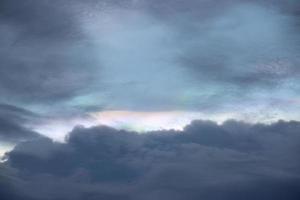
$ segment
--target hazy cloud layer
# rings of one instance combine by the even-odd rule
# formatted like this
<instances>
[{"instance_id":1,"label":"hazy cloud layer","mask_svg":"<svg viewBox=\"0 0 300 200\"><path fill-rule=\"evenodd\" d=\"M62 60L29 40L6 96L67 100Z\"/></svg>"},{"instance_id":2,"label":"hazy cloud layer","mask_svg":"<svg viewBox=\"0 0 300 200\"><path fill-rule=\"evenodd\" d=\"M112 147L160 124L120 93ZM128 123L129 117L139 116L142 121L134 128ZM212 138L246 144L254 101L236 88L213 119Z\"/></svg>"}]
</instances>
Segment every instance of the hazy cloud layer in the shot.
<instances>
[{"instance_id":1,"label":"hazy cloud layer","mask_svg":"<svg viewBox=\"0 0 300 200\"><path fill-rule=\"evenodd\" d=\"M295 121L289 122L280 121L271 125L257 124L250 124L234 121L228 121L221 126L209 121L194 121L181 132L169 131L150 132L146 134L139 134L132 132L120 131L107 127L95 127L87 129L82 127L76 127L70 134L65 144L53 142L45 138L17 145L14 150L7 154L8 160L5 164L6 168L0 171L6 179L2 179L11 190L0 191L5 199L21 199L9 195L21 194L22 198L37 199L131 199L203 199L210 200L221 199L285 199L294 200L299 199L300 177L298 153L300 149L300 137L299 133L300 123Z\"/></svg>"},{"instance_id":2,"label":"hazy cloud layer","mask_svg":"<svg viewBox=\"0 0 300 200\"><path fill-rule=\"evenodd\" d=\"M191 0L187 1L158 1L154 0L102 1L71 1L61 0L56 2L31 0L23 2L12 0L2 0L0 4L1 39L0 56L1 61L0 74L0 102L24 106L39 113L56 113L63 109L67 112L84 112L92 110L109 109L142 110L197 110L205 112L218 112L223 111L234 112L234 105L238 104L247 107L252 106L251 110L274 112L271 107L283 117L292 110L299 109L298 99L299 89L299 54L300 50L299 27L299 2L291 0L287 1L274 0L262 1L258 0L202 1ZM294 102L287 105L284 102Z\"/></svg>"}]
</instances>

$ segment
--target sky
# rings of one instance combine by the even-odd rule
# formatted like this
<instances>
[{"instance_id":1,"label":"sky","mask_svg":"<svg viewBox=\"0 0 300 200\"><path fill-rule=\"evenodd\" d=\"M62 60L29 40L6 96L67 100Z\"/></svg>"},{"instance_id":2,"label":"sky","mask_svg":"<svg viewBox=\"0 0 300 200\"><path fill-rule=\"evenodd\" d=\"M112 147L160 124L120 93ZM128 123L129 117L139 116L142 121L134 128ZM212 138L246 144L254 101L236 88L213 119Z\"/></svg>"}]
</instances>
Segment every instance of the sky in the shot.
<instances>
[{"instance_id":1,"label":"sky","mask_svg":"<svg viewBox=\"0 0 300 200\"><path fill-rule=\"evenodd\" d=\"M300 198L300 180L298 152L300 148L300 2L296 0L77 0L70 1L66 0L0 0L0 199L18 200L119 199L162 199L166 200L197 199L210 200L221 199L280 199L295 200Z\"/></svg>"}]
</instances>

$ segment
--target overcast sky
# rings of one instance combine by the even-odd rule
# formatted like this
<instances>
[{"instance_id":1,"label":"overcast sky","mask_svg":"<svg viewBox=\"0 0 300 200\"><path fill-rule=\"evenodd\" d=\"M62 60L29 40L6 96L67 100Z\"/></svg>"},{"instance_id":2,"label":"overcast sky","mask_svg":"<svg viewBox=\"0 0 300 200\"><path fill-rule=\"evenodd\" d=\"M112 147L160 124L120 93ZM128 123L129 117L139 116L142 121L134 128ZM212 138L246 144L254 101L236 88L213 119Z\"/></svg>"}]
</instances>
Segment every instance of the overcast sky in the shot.
<instances>
[{"instance_id":1,"label":"overcast sky","mask_svg":"<svg viewBox=\"0 0 300 200\"><path fill-rule=\"evenodd\" d=\"M226 199L240 199L243 193L251 199L281 199L290 200L299 199L299 160L294 152L299 151L300 91L300 4L298 0L72 0L0 0L0 155L5 163L0 165L0 187L0 199L50 200L87 199L196 199L211 200L220 199L219 195L212 195L211 191L217 190ZM34 188L42 182L49 185L36 193ZM269 195L270 191L283 188L282 194ZM257 184L263 188L257 196L249 195L257 190ZM67 192L57 192L55 181ZM57 167L56 164L69 157L65 165ZM234 194L235 185L239 185L239 190ZM172 184L180 179L184 180L179 184ZM78 191L75 196L70 193L74 190ZM226 166L221 170L217 164ZM98 155L93 151L104 151ZM61 158L57 152L64 152Z\"/></svg>"},{"instance_id":2,"label":"overcast sky","mask_svg":"<svg viewBox=\"0 0 300 200\"><path fill-rule=\"evenodd\" d=\"M297 112L290 112L299 109L299 50L300 46L299 31L299 4L294 0L285 1L273 0L261 1L233 0L227 1L195 0L185 1L175 0L158 1L154 0L72 1L60 0L55 2L30 0L20 2L9 0L1 0L0 54L1 58L0 89L1 95L0 100L1 104L12 104L38 113L63 115L111 110L148 111L168 111L173 110L194 111L208 113L254 113L268 117L285 117L299 119Z\"/></svg>"}]
</instances>

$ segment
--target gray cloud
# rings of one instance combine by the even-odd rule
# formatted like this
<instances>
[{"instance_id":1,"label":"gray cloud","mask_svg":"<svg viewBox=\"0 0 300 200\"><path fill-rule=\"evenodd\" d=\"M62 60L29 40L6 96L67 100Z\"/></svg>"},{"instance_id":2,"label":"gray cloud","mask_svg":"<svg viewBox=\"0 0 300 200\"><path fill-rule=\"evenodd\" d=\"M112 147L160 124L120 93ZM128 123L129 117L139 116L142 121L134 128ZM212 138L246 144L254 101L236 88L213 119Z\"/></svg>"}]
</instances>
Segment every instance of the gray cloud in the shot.
<instances>
[{"instance_id":1,"label":"gray cloud","mask_svg":"<svg viewBox=\"0 0 300 200\"><path fill-rule=\"evenodd\" d=\"M0 2L1 40L0 57L2 62L0 69L0 88L1 96L0 101L4 103L14 103L18 105L25 106L32 105L36 106L37 104L44 105L50 103L55 104L62 101L68 100L87 89L87 85L92 82L94 71L92 69L97 66L93 52L93 50L85 40L86 38L82 32L81 26L76 16L78 15L73 5L64 1L60 1L55 3L48 1L38 1L32 0L24 2L12 1L5 0Z\"/></svg>"},{"instance_id":2,"label":"gray cloud","mask_svg":"<svg viewBox=\"0 0 300 200\"><path fill-rule=\"evenodd\" d=\"M249 101L254 98L258 101L268 102L269 98L257 99L259 92L276 92L281 89L295 97L298 92L299 66L299 36L298 23L299 15L297 11L299 4L295 1L280 1L276 0L260 1L237 0L225 1L169 1L159 2L155 0L147 1L79 1L60 1L56 2L31 0L25 2L9 1L3 0L0 7L1 34L1 44L0 55L2 62L0 69L0 82L1 102L34 107L40 105L44 109L51 103L51 110L59 110L63 107L80 109L106 107L112 109L157 110L185 109L194 110L202 110L208 107L225 107L242 98ZM114 26L120 27L106 35L102 33ZM113 21L105 23L106 18ZM219 103L220 95L224 101ZM91 25L94 29L85 29ZM124 11L128 16L122 17ZM275 98L283 98L284 94ZM190 99L185 101L180 99Z\"/></svg>"},{"instance_id":3,"label":"gray cloud","mask_svg":"<svg viewBox=\"0 0 300 200\"><path fill-rule=\"evenodd\" d=\"M300 40L295 36L299 33L290 30L293 25L294 17L283 14L275 9L272 9L254 4L242 4L229 7L220 14L201 22L190 19L191 28L180 36L183 43L182 61L184 66L196 72L195 77L202 82L203 80L209 81L213 87L218 82L225 84L224 88L229 87L243 87L243 89L262 89L267 86L268 89L284 85L284 81L299 77L299 71L297 67L299 63L297 55L299 51L298 47ZM179 31L185 30L181 28ZM262 17L265 20L261 21Z\"/></svg>"},{"instance_id":4,"label":"gray cloud","mask_svg":"<svg viewBox=\"0 0 300 200\"><path fill-rule=\"evenodd\" d=\"M9 142L14 143L30 139L32 139L40 137L39 134L31 130L30 128L26 127L26 124L31 123L34 121L37 121L38 117L37 115L31 112L24 109L20 108L10 105L5 105L1 104L0 107L0 141L3 142Z\"/></svg>"},{"instance_id":5,"label":"gray cloud","mask_svg":"<svg viewBox=\"0 0 300 200\"><path fill-rule=\"evenodd\" d=\"M300 140L298 132L300 123L295 121L288 122L280 121L271 125L259 124L250 124L234 121L227 121L222 126L209 121L195 121L182 131L162 131L139 134L132 132L120 131L107 127L95 127L87 129L82 127L75 128L70 134L65 144L56 143L48 139L35 140L19 144L14 150L7 154L7 166L16 170L19 182L13 181L12 186L26 196L38 199L136 199L217 199L221 198L226 199L298 199L300 183L299 159L297 159L300 146Z\"/></svg>"},{"instance_id":6,"label":"gray cloud","mask_svg":"<svg viewBox=\"0 0 300 200\"><path fill-rule=\"evenodd\" d=\"M5 24L15 27L19 31L19 37L15 43L18 43L18 40L27 39L40 39L48 41L55 40L64 40L73 38L74 36L78 37L81 34L76 21L74 18L74 14L70 4L65 1L60 1L55 3L48 1L41 1L31 0L24 2L4 0L0 2L0 8L1 16L0 21Z\"/></svg>"}]
</instances>

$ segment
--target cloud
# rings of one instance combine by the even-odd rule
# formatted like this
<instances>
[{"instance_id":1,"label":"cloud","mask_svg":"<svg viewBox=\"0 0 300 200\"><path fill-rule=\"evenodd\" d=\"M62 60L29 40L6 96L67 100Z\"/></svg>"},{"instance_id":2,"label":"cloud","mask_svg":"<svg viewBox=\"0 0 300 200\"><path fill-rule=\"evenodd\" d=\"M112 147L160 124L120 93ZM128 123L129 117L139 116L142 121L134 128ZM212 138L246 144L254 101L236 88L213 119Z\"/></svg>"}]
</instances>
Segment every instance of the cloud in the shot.
<instances>
[{"instance_id":1,"label":"cloud","mask_svg":"<svg viewBox=\"0 0 300 200\"><path fill-rule=\"evenodd\" d=\"M3 142L15 143L18 142L39 137L39 134L33 131L28 127L25 125L34 122L32 121L37 121L38 116L35 114L29 111L22 108L17 107L10 105L4 104L0 104L0 141Z\"/></svg>"},{"instance_id":2,"label":"cloud","mask_svg":"<svg viewBox=\"0 0 300 200\"><path fill-rule=\"evenodd\" d=\"M234 113L246 110L245 113L265 120L266 116L273 118L297 119L298 115L291 111L297 109L299 104L273 105L274 99L279 102L287 102L297 97L299 92L298 81L299 77L298 64L299 41L297 25L297 2L290 1L284 4L279 1L217 1L166 1L162 3L155 0L145 1L77 1L41 2L32 0L24 2L8 1L1 1L0 56L2 63L0 70L0 103L8 103L50 116L54 115L61 119L66 116L81 115L107 109L112 110L147 111L169 111L178 110L208 113ZM247 118L242 116L237 119Z\"/></svg>"},{"instance_id":3,"label":"cloud","mask_svg":"<svg viewBox=\"0 0 300 200\"><path fill-rule=\"evenodd\" d=\"M3 0L0 4L2 14L0 19L1 21L17 28L20 32L22 38L29 38L33 39L36 38L44 40L52 40L57 39L59 40L72 38L74 36L80 36L80 29L79 29L76 21L73 16L74 14L72 9L68 9L69 5L66 4L66 1L61 1L54 4L48 1L39 1L31 0L24 2L15 1Z\"/></svg>"},{"instance_id":4,"label":"cloud","mask_svg":"<svg viewBox=\"0 0 300 200\"><path fill-rule=\"evenodd\" d=\"M33 199L126 199L197 199L201 198L211 200L222 198L223 199L286 199L295 200L299 198L300 176L298 155L300 144L299 131L300 123L295 121L286 122L280 121L269 125L263 124L251 124L235 121L228 121L220 126L211 121L194 121L182 131L157 131L144 134L119 130L104 126L88 128L76 127L69 135L66 143L58 143L45 138L22 143L16 146L14 150L7 154L8 161L4 164L15 170L16 174L11 179L12 187L20 194Z\"/></svg>"},{"instance_id":5,"label":"cloud","mask_svg":"<svg viewBox=\"0 0 300 200\"><path fill-rule=\"evenodd\" d=\"M0 58L2 62L0 70L0 102L33 108L38 112L59 112L63 108L70 112L77 110L82 113L91 108L101 109L158 110L205 110L209 111L227 109L231 111L231 104L265 103L268 107L272 98L294 98L299 92L298 82L299 74L298 66L300 62L298 58L299 46L299 31L297 23L299 16L297 9L300 4L293 0L283 3L277 0L257 1L240 0L220 1L170 1L158 2L157 0L143 1L109 1L79 0L70 2L63 0L56 2L31 0L22 2L4 0L0 2L1 39ZM273 95L260 95L264 92L273 93Z\"/></svg>"},{"instance_id":6,"label":"cloud","mask_svg":"<svg viewBox=\"0 0 300 200\"><path fill-rule=\"evenodd\" d=\"M185 65L193 69L200 80L204 79L212 82L219 81L232 87L240 87L254 89L258 87L262 88L266 86L271 87L282 86L285 79L291 79L299 76L299 72L296 67L299 60L296 55L298 51L297 46L299 39L295 38L296 32L290 31L290 27L293 19L275 10L253 4L231 6L221 14L223 15L212 18L201 24L195 21L191 22L194 32L183 34L183 37L190 37L181 40L184 41L191 41L188 45L184 43L187 52L183 53L183 61ZM294 45L289 42L294 39ZM266 19L260 22L261 17Z\"/></svg>"},{"instance_id":7,"label":"cloud","mask_svg":"<svg viewBox=\"0 0 300 200\"><path fill-rule=\"evenodd\" d=\"M0 2L1 22L0 41L1 45L0 52L0 56L2 63L0 70L0 91L1 93L0 102L16 104L20 106L39 105L45 105L50 102L56 104L78 95L79 91L82 93L92 81L92 74L96 72L91 69L97 66L93 52L93 48L87 47L88 43L84 41L86 38L82 32L80 23L77 19L75 9L72 5L64 1L54 3L46 1L38 1L32 0L24 2L12 1L5 0ZM84 65L85 69L81 69Z\"/></svg>"},{"instance_id":8,"label":"cloud","mask_svg":"<svg viewBox=\"0 0 300 200\"><path fill-rule=\"evenodd\" d=\"M107 110L128 110L127 117L130 112L140 111L167 112L177 110L189 112L209 113L214 120L217 116L236 116L247 121L266 121L281 118L287 119L299 119L299 78L299 1L261 0L190 0L186 1L176 0L107 0L45 1L29 0L25 1L1 0L0 5L0 142L18 144L14 149L6 155L7 162L0 164L0 199L52 200L85 199L165 199L203 199L207 200L222 199L299 199L300 175L298 154L300 150L299 121L280 121L270 124L252 124L236 121L228 121L221 125L208 121L194 121L183 130L155 131L143 134L106 127L77 127L69 134L65 143L59 143L38 134L39 130L52 137L59 136L75 124L82 122L90 125L94 123L87 115Z\"/></svg>"}]
</instances>

